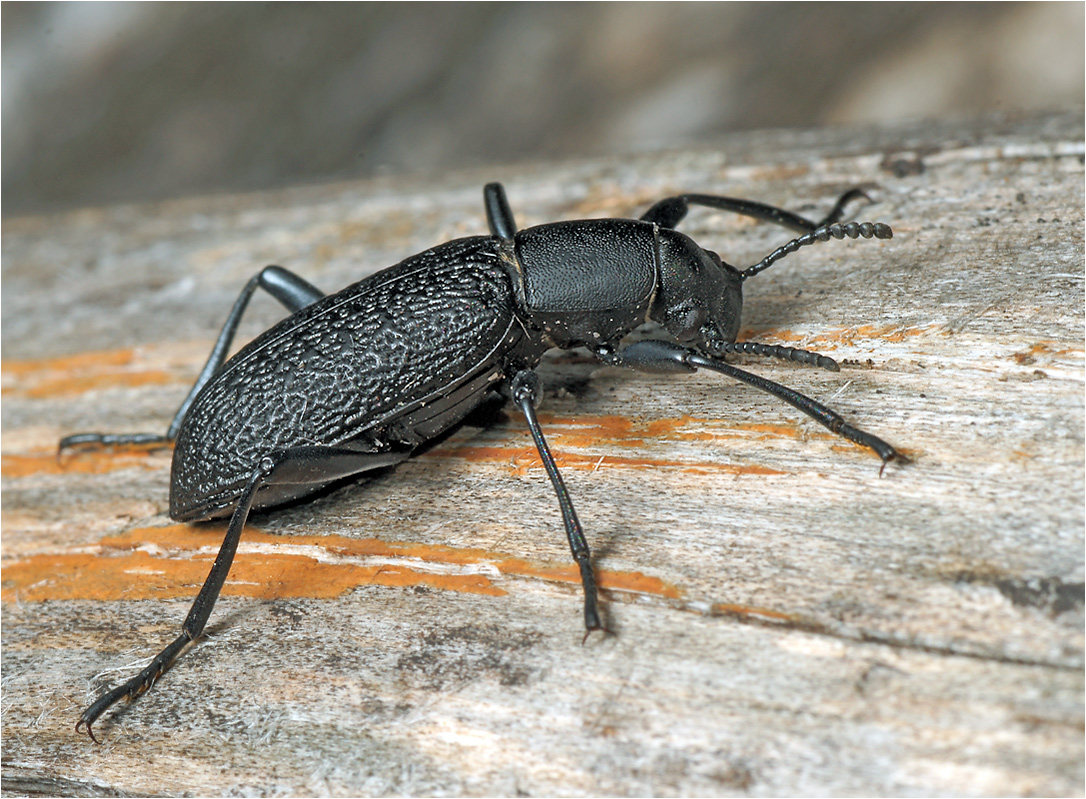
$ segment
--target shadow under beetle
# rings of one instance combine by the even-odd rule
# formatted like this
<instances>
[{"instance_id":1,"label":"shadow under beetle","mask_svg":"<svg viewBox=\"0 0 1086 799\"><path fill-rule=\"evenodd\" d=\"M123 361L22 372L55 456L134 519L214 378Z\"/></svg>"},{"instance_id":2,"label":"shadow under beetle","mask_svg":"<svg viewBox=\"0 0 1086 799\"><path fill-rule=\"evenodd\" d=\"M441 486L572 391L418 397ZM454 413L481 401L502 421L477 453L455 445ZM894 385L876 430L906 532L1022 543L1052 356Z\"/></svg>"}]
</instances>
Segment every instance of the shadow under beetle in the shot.
<instances>
[{"instance_id":1,"label":"shadow under beetle","mask_svg":"<svg viewBox=\"0 0 1086 799\"><path fill-rule=\"evenodd\" d=\"M174 441L169 514L181 522L230 517L222 547L183 625L181 634L133 679L105 693L83 712L76 728L84 727L93 739L92 724L116 701L142 695L202 632L227 577L249 512L302 498L335 481L406 460L418 446L454 426L494 391L507 395L523 413L559 503L571 551L582 577L586 631L602 629L590 552L574 507L546 442L535 411L542 392L535 369L547 349L586 347L603 363L652 372L715 371L774 394L842 437L872 449L885 463L903 457L888 443L845 422L837 413L803 394L725 363L726 353L758 354L838 369L836 361L809 351L737 340L744 281L801 247L833 238L892 238L892 230L883 223L838 223L848 202L865 194L857 188L844 194L821 223L754 201L699 194L678 195L658 202L640 218L567 221L518 230L501 184L491 183L483 189L490 235L459 239L432 248L329 296L282 267L268 266L247 283L230 312L208 360L164 435L77 434L61 441L60 448ZM693 204L776 223L802 234L741 272L675 229ZM292 313L227 360L226 356L249 298L259 286ZM622 343L625 336L650 320L662 326L672 339Z\"/></svg>"}]
</instances>

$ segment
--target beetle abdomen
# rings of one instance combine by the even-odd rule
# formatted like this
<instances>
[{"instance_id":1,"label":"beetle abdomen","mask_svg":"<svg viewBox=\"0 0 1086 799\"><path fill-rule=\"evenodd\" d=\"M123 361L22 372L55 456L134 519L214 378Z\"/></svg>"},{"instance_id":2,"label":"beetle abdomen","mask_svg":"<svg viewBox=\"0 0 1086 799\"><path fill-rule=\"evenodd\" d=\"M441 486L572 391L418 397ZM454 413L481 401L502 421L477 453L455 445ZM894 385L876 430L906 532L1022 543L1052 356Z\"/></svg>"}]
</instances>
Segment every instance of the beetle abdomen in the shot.
<instances>
[{"instance_id":1,"label":"beetle abdomen","mask_svg":"<svg viewBox=\"0 0 1086 799\"><path fill-rule=\"evenodd\" d=\"M184 521L227 513L264 454L302 445L350 445L363 450L378 450L399 444L414 446L414 431L394 422L432 400L438 405L459 386L478 380L480 371L494 369L519 331L514 322L512 287L507 273L497 262L494 239L478 237L452 241L411 258L309 306L271 328L238 352L197 396L176 439L171 488L171 516ZM462 416L475 404L461 395ZM445 429L459 419L441 416Z\"/></svg>"}]
</instances>

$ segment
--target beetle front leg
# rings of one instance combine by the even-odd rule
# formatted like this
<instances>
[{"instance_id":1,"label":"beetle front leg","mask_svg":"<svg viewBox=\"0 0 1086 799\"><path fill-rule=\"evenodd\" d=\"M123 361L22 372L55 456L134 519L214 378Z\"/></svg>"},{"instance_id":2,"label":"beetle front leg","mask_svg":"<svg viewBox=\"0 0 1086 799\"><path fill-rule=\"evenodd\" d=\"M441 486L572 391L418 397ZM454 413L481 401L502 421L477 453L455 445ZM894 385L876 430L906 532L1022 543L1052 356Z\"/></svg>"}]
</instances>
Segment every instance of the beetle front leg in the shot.
<instances>
[{"instance_id":1,"label":"beetle front leg","mask_svg":"<svg viewBox=\"0 0 1086 799\"><path fill-rule=\"evenodd\" d=\"M524 415L545 469L557 496L572 555L580 570L584 594L584 617L586 629L585 639L593 630L607 630L601 623L598 608L598 592L596 579L591 562L591 553L572 502L541 429L535 408L541 397L540 382L536 373L530 370L522 370L515 375L510 384L510 394Z\"/></svg>"},{"instance_id":2,"label":"beetle front leg","mask_svg":"<svg viewBox=\"0 0 1086 799\"><path fill-rule=\"evenodd\" d=\"M269 265L248 281L233 306L209 356L199 376L175 415L165 434L140 433L126 434L81 433L65 437L59 443L58 451L81 446L105 446L135 444L170 443L175 439L184 418L197 394L222 366L229 352L242 316L256 288L263 288L293 314L323 297L322 292L299 276L279 266Z\"/></svg>"},{"instance_id":3,"label":"beetle front leg","mask_svg":"<svg viewBox=\"0 0 1086 799\"><path fill-rule=\"evenodd\" d=\"M662 340L648 340L633 343L620 350L601 347L596 350L597 357L609 365L623 366L647 372L692 372L704 368L723 374L767 392L783 400L821 424L834 433L874 451L884 463L879 475L890 461L907 462L906 458L891 445L876 436L849 424L837 413L821 403L785 386L733 366L720 359L705 355L693 349Z\"/></svg>"}]
</instances>

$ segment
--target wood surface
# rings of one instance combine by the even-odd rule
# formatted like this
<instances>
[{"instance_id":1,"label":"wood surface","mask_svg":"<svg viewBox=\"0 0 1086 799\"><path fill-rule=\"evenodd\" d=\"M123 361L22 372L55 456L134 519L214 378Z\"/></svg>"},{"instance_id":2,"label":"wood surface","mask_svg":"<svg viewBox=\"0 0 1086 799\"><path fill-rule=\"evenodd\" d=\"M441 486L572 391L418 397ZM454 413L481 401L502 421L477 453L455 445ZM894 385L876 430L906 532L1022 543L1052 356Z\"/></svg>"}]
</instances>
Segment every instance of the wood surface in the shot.
<instances>
[{"instance_id":1,"label":"wood surface","mask_svg":"<svg viewBox=\"0 0 1086 799\"><path fill-rule=\"evenodd\" d=\"M1081 110L1043 117L737 135L710 146L573 163L519 165L405 181L389 179L10 219L3 221L2 770L4 793L258 795L1083 795L1084 464L1083 119ZM278 262L331 291L441 241L485 232L481 185L502 179L520 226L580 217L640 215L654 200L682 191L748 196L818 217L845 188L862 185L876 201L853 216L892 224L893 241L826 242L790 256L747 283L743 338L817 349L844 362L840 374L744 356L735 362L822 400L912 458L879 474L879 460L768 396L715 375L649 375L602 367L584 352L554 352L545 360L542 421L593 545L610 633L582 640L581 599L554 498L523 421L511 407L492 406L406 464L292 508L253 518L208 632L146 696L98 721L99 746L73 730L80 713L105 687L120 684L174 637L221 541L223 524L181 525L167 518L170 450L119 449L55 455L58 438L76 431L164 432L242 284L264 264ZM750 265L790 236L782 229L710 210L693 210L681 229L734 264ZM271 299L257 296L241 328L244 341L283 315Z\"/></svg>"}]
</instances>

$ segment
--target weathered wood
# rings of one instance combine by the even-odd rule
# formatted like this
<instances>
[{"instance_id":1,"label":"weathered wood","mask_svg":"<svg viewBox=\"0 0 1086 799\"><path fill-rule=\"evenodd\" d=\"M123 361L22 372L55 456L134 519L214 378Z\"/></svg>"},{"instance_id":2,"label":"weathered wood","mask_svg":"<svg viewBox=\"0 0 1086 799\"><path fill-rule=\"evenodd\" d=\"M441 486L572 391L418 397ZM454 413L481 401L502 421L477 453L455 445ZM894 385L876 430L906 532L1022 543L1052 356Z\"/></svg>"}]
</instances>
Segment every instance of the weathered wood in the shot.
<instances>
[{"instance_id":1,"label":"weathered wood","mask_svg":"<svg viewBox=\"0 0 1086 799\"><path fill-rule=\"evenodd\" d=\"M387 180L6 220L3 241L3 784L5 793L272 794L1083 794L1083 130L1081 113L1028 120L735 136L717 148L448 176L431 183ZM223 526L176 526L165 516L170 453L128 450L53 457L59 436L83 430L163 431L243 282L265 263L283 263L329 291L431 245L484 230L481 185L503 179L520 225L584 216L632 215L676 190L754 197L815 215L848 186L864 184L879 201L857 215L893 224L892 242L831 242L793 255L747 284L746 337L818 349L850 363L838 374L748 358L750 368L828 402L856 423L902 447L915 461L879 477L878 460L760 393L709 374L682 379L621 372L571 352L548 359L543 420L597 555L612 635L581 641L580 599L554 500L522 421L511 408L479 416L421 456L371 481L253 521L208 634L140 701L100 720L101 747L72 731L82 707L172 640L219 544ZM682 228L735 264L749 264L788 236L768 226L698 209ZM279 316L273 302L258 297L241 333L248 338Z\"/></svg>"}]
</instances>

